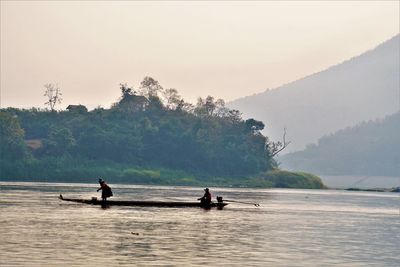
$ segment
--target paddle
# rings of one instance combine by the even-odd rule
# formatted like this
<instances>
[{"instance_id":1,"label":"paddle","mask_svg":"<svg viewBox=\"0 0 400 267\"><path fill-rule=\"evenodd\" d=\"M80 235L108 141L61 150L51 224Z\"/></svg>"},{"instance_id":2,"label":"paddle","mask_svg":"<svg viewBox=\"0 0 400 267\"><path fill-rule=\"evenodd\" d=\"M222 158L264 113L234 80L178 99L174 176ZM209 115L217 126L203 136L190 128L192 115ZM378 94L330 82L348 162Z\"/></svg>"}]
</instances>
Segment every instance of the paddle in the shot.
<instances>
[{"instance_id":1,"label":"paddle","mask_svg":"<svg viewBox=\"0 0 400 267\"><path fill-rule=\"evenodd\" d=\"M244 204L248 204L253 205L257 207L258 207L261 205L257 203L241 202L242 201L228 200L224 199L223 201L228 202L234 202Z\"/></svg>"}]
</instances>

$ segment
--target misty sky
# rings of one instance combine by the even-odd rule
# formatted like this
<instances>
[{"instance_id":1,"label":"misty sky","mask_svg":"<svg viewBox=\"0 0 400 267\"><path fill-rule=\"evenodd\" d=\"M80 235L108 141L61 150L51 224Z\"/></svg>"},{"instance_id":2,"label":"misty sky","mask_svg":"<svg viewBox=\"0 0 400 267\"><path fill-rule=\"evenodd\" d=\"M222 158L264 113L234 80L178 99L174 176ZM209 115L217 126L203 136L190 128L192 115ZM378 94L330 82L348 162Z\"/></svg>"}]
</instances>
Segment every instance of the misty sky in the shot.
<instances>
[{"instance_id":1,"label":"misty sky","mask_svg":"<svg viewBox=\"0 0 400 267\"><path fill-rule=\"evenodd\" d=\"M161 2L61 1L1 1L1 107L44 107L44 83L58 83L63 93L63 101L59 108L64 108L69 104L83 104L92 109L98 105L108 107L120 97L119 83L128 83L136 88L144 76L152 76L167 88L176 88L187 101L194 102L198 96L212 95L229 101L244 96L264 91L313 73L362 53L399 33L399 1L382 1L284 2L270 1L243 2L213 1L197 2L165 1Z\"/></svg>"}]
</instances>

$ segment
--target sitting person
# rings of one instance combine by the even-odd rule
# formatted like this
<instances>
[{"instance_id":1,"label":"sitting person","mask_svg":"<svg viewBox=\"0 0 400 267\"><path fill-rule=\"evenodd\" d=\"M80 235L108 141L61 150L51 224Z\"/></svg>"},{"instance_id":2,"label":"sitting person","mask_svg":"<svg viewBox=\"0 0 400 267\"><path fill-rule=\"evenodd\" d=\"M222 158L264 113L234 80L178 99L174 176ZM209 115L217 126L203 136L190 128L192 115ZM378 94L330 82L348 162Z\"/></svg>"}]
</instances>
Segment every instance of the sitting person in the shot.
<instances>
[{"instance_id":1,"label":"sitting person","mask_svg":"<svg viewBox=\"0 0 400 267\"><path fill-rule=\"evenodd\" d=\"M208 188L204 189L205 193L204 193L203 197L197 199L201 201L201 206L205 207L210 206L212 197L210 192Z\"/></svg>"}]
</instances>

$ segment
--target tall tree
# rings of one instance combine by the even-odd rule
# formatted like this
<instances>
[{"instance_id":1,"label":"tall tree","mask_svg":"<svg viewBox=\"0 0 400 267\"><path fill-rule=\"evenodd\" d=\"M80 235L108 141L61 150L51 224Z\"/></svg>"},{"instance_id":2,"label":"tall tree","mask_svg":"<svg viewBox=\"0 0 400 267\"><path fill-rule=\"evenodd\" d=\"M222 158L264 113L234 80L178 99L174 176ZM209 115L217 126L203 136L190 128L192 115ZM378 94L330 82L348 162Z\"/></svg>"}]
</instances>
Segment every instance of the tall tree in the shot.
<instances>
[{"instance_id":1,"label":"tall tree","mask_svg":"<svg viewBox=\"0 0 400 267\"><path fill-rule=\"evenodd\" d=\"M183 103L181 102L182 100L181 96L179 95L177 90L173 88L169 88L171 89L165 89L163 92L163 94L165 105L168 109L174 110L178 108L178 106L182 105Z\"/></svg>"},{"instance_id":2,"label":"tall tree","mask_svg":"<svg viewBox=\"0 0 400 267\"><path fill-rule=\"evenodd\" d=\"M146 76L141 83L140 87L141 93L142 95L147 97L150 98L159 96L157 95L163 91L163 87L159 84L159 82L151 77L147 76Z\"/></svg>"},{"instance_id":3,"label":"tall tree","mask_svg":"<svg viewBox=\"0 0 400 267\"><path fill-rule=\"evenodd\" d=\"M44 104L49 106L51 111L54 111L55 105L61 103L62 99L61 96L62 94L60 89L57 84L48 83L50 84L44 84L45 90L45 92L44 97L45 95L48 99L48 101Z\"/></svg>"}]
</instances>

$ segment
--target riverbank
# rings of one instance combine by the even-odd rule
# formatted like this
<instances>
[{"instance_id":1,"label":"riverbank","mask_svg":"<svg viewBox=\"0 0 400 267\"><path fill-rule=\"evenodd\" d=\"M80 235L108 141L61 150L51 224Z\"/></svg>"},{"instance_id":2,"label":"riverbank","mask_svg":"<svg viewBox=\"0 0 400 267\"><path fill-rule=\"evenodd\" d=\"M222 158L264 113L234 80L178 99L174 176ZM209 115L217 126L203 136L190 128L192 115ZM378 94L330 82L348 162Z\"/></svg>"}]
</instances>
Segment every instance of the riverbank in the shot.
<instances>
[{"instance_id":1,"label":"riverbank","mask_svg":"<svg viewBox=\"0 0 400 267\"><path fill-rule=\"evenodd\" d=\"M323 183L330 188L343 189L353 188L357 188L361 190L370 189L388 189L395 188L400 186L400 177L380 176L363 176L345 175L337 176L319 175Z\"/></svg>"},{"instance_id":2,"label":"riverbank","mask_svg":"<svg viewBox=\"0 0 400 267\"><path fill-rule=\"evenodd\" d=\"M343 190L350 191L359 191L376 192L400 192L400 187L396 187L391 188L369 188L365 189L359 188L349 188Z\"/></svg>"},{"instance_id":3,"label":"riverbank","mask_svg":"<svg viewBox=\"0 0 400 267\"><path fill-rule=\"evenodd\" d=\"M0 181L41 182L93 183L100 177L111 183L147 185L161 185L174 186L235 187L258 188L288 188L311 189L322 189L327 188L319 177L308 173L283 171L278 169L249 176L215 176L205 173L190 173L180 170L176 170L161 168L144 168L121 164L106 162L100 165L94 162L77 165L65 165L53 163L43 167L41 162L33 162L31 166L23 166L17 171L10 170L0 176Z\"/></svg>"}]
</instances>

